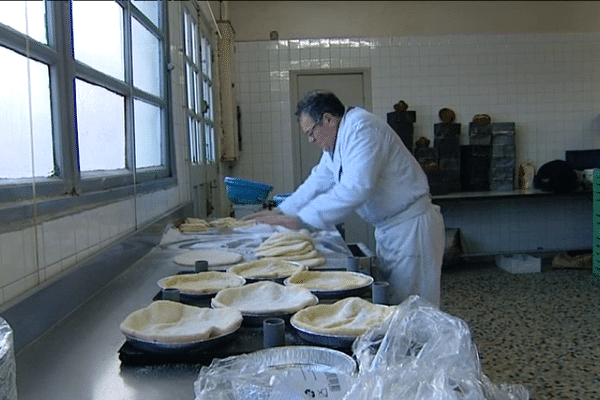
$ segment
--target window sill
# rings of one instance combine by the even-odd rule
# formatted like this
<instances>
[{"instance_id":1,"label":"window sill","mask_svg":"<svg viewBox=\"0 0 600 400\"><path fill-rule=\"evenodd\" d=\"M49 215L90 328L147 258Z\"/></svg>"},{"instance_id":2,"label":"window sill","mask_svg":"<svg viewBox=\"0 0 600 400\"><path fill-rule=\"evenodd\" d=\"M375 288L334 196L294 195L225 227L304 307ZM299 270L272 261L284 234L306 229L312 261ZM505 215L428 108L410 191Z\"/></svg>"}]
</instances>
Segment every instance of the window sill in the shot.
<instances>
[{"instance_id":1,"label":"window sill","mask_svg":"<svg viewBox=\"0 0 600 400\"><path fill-rule=\"evenodd\" d=\"M177 185L177 179L173 177L139 184L135 186L126 186L78 195L65 195L41 198L36 201L30 200L0 204L0 218L3 222L0 226L0 233L13 231L31 227L33 223L34 213L38 224L63 216L77 213L100 206L139 195L151 193L155 191L171 188Z\"/></svg>"}]
</instances>

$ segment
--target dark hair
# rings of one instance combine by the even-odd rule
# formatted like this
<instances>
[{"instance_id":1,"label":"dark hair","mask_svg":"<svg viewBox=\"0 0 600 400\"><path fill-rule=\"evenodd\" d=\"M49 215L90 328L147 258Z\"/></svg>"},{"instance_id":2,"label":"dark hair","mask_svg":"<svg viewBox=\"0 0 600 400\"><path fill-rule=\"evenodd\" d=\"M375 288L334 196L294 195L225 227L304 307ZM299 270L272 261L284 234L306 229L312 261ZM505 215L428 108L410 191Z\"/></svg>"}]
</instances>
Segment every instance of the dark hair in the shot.
<instances>
[{"instance_id":1,"label":"dark hair","mask_svg":"<svg viewBox=\"0 0 600 400\"><path fill-rule=\"evenodd\" d=\"M324 114L329 113L336 117L340 118L344 115L345 107L343 104L332 92L320 90L317 90L306 93L303 99L298 102L295 114L298 119L301 114L306 114L312 118L316 123L320 123Z\"/></svg>"}]
</instances>

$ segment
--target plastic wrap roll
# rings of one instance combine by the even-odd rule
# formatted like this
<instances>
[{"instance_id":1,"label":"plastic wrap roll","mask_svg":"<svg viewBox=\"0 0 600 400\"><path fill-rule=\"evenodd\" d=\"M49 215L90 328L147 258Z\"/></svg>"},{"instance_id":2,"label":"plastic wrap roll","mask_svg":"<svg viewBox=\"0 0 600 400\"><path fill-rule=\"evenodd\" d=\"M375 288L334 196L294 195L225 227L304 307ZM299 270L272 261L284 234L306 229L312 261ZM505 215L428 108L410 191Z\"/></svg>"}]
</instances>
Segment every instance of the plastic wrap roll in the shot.
<instances>
[{"instance_id":1,"label":"plastic wrap roll","mask_svg":"<svg viewBox=\"0 0 600 400\"><path fill-rule=\"evenodd\" d=\"M5 320L0 317L0 399L5 400L17 400L16 377L16 363L14 354L13 335L12 329Z\"/></svg>"}]
</instances>

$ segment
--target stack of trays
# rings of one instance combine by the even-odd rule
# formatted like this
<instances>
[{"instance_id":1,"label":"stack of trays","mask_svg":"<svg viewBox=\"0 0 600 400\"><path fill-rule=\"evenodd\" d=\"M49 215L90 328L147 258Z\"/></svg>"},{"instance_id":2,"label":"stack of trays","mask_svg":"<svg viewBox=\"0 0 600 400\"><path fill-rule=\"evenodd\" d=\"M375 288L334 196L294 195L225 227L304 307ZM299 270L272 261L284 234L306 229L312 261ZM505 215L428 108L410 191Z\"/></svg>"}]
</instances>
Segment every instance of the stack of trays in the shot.
<instances>
[{"instance_id":1,"label":"stack of trays","mask_svg":"<svg viewBox=\"0 0 600 400\"><path fill-rule=\"evenodd\" d=\"M491 152L490 175L490 191L514 190L515 159L516 155L515 134L515 122L502 122L500 123L492 123L492 141Z\"/></svg>"},{"instance_id":2,"label":"stack of trays","mask_svg":"<svg viewBox=\"0 0 600 400\"><path fill-rule=\"evenodd\" d=\"M461 181L462 189L466 191L484 191L489 190L494 191L513 190L516 158L515 132L515 122L502 122L483 124L483 125L472 122L469 125L469 146L462 146L461 153Z\"/></svg>"},{"instance_id":3,"label":"stack of trays","mask_svg":"<svg viewBox=\"0 0 600 400\"><path fill-rule=\"evenodd\" d=\"M492 123L481 125L474 122L469 122L469 144L472 145L487 146L491 146L492 142Z\"/></svg>"},{"instance_id":4,"label":"stack of trays","mask_svg":"<svg viewBox=\"0 0 600 400\"><path fill-rule=\"evenodd\" d=\"M414 127L413 125L416 120L416 111L395 111L387 114L387 122L398 135L401 139L408 150L412 153L413 149L413 141Z\"/></svg>"},{"instance_id":5,"label":"stack of trays","mask_svg":"<svg viewBox=\"0 0 600 400\"><path fill-rule=\"evenodd\" d=\"M461 147L461 190L466 191L489 191L490 187L490 168L491 146L487 145L465 145Z\"/></svg>"},{"instance_id":6,"label":"stack of trays","mask_svg":"<svg viewBox=\"0 0 600 400\"><path fill-rule=\"evenodd\" d=\"M447 183L449 192L457 192L461 190L460 177L460 141L461 123L438 123L434 125L434 146L437 150L438 156L439 170L444 172L441 177Z\"/></svg>"},{"instance_id":7,"label":"stack of trays","mask_svg":"<svg viewBox=\"0 0 600 400\"><path fill-rule=\"evenodd\" d=\"M492 122L484 123L480 120L477 122L469 122L469 146L464 146L461 150L461 184L464 191L490 191L490 172L491 156L492 138Z\"/></svg>"}]
</instances>

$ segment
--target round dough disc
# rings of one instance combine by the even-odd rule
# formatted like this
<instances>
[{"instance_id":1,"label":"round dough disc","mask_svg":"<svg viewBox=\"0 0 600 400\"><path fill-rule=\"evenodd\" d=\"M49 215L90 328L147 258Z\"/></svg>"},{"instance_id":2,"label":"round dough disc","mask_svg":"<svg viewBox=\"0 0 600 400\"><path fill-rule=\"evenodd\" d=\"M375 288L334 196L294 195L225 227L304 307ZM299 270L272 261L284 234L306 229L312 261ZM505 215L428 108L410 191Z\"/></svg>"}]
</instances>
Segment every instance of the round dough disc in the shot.
<instances>
[{"instance_id":1,"label":"round dough disc","mask_svg":"<svg viewBox=\"0 0 600 400\"><path fill-rule=\"evenodd\" d=\"M241 287L224 289L218 292L216 296L211 300L211 306L214 308L230 307L238 310L243 314L263 314L292 313L307 307L318 303L318 298L308 290L300 287L285 286L271 281L261 281L259 282L247 284Z\"/></svg>"},{"instance_id":2,"label":"round dough disc","mask_svg":"<svg viewBox=\"0 0 600 400\"><path fill-rule=\"evenodd\" d=\"M170 288L175 288L179 290L181 294L193 295L208 294L216 293L220 290L230 287L237 287L241 286L245 283L245 279L237 275L218 271L205 271L194 274L186 274L170 276L159 280L158 285L161 289Z\"/></svg>"},{"instance_id":3,"label":"round dough disc","mask_svg":"<svg viewBox=\"0 0 600 400\"><path fill-rule=\"evenodd\" d=\"M188 251L177 256L172 260L177 264L187 266L194 266L196 261L201 260L206 260L209 266L216 266L234 264L243 260L243 256L238 253L230 252L225 250L204 249L200 250Z\"/></svg>"},{"instance_id":4,"label":"round dough disc","mask_svg":"<svg viewBox=\"0 0 600 400\"><path fill-rule=\"evenodd\" d=\"M306 267L302 265L285 261L275 258L263 258L263 259L252 261L245 263L239 264L229 267L228 272L234 274L238 275L244 278L266 279L275 278L283 278L288 277L298 272L306 269Z\"/></svg>"},{"instance_id":5,"label":"round dough disc","mask_svg":"<svg viewBox=\"0 0 600 400\"><path fill-rule=\"evenodd\" d=\"M381 325L387 317L394 311L396 306L389 306L373 304L366 300L356 297L349 297L330 304L321 304L310 306L299 311L292 316L290 322L292 326L312 333L329 335L358 336L362 334L370 328L374 326Z\"/></svg>"},{"instance_id":6,"label":"round dough disc","mask_svg":"<svg viewBox=\"0 0 600 400\"><path fill-rule=\"evenodd\" d=\"M240 327L242 320L241 312L230 308L214 309L202 308L164 300L153 301L148 307L133 312L121 323L120 329L126 336L161 343L187 343L205 340L235 331Z\"/></svg>"},{"instance_id":7,"label":"round dough disc","mask_svg":"<svg viewBox=\"0 0 600 400\"><path fill-rule=\"evenodd\" d=\"M286 285L291 285L305 288L311 290L327 291L350 290L368 286L373 283L373 278L363 274L346 271L301 271L288 278L285 282Z\"/></svg>"}]
</instances>

